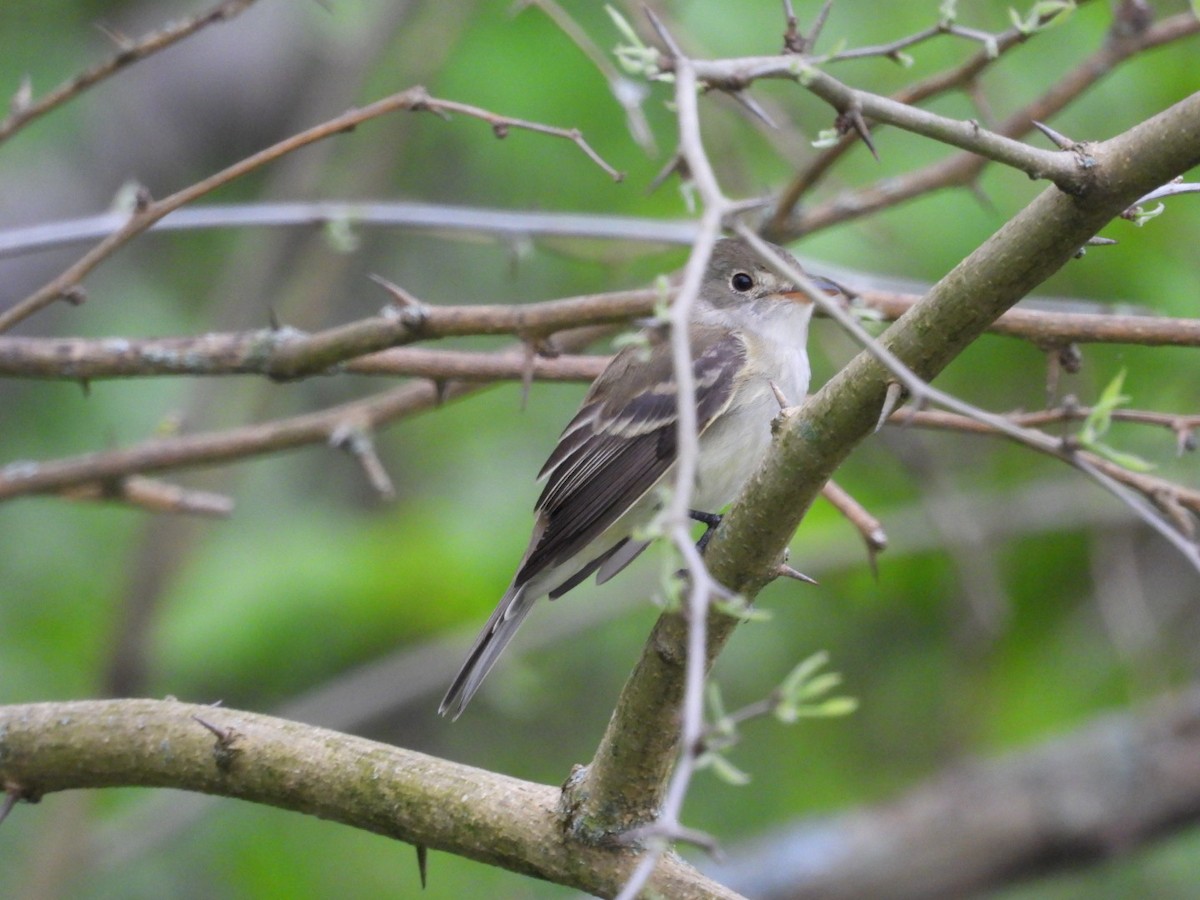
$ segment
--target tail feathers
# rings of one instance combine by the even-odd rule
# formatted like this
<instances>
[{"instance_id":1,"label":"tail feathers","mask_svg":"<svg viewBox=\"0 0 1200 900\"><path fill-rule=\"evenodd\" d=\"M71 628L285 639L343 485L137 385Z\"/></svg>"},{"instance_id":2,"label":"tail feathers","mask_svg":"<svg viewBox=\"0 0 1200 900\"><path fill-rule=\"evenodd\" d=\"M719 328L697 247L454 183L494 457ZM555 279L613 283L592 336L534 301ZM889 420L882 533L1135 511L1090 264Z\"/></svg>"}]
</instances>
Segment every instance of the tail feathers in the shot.
<instances>
[{"instance_id":1,"label":"tail feathers","mask_svg":"<svg viewBox=\"0 0 1200 900\"><path fill-rule=\"evenodd\" d=\"M439 707L439 714L455 719L459 717L503 651L514 637L520 625L531 609L538 595L527 591L527 584L510 587L499 603L473 645L466 660L447 692Z\"/></svg>"}]
</instances>

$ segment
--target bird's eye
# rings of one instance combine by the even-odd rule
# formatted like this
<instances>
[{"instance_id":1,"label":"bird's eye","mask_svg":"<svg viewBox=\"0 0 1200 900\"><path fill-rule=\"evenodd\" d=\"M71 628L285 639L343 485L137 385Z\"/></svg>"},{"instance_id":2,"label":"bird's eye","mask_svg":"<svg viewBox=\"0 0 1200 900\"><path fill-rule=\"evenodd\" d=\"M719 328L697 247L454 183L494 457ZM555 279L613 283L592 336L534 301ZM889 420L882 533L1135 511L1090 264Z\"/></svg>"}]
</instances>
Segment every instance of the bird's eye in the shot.
<instances>
[{"instance_id":1,"label":"bird's eye","mask_svg":"<svg viewBox=\"0 0 1200 900\"><path fill-rule=\"evenodd\" d=\"M753 278L745 272L740 271L733 274L730 281L731 287L736 291L740 293L744 293L750 290L754 284Z\"/></svg>"}]
</instances>

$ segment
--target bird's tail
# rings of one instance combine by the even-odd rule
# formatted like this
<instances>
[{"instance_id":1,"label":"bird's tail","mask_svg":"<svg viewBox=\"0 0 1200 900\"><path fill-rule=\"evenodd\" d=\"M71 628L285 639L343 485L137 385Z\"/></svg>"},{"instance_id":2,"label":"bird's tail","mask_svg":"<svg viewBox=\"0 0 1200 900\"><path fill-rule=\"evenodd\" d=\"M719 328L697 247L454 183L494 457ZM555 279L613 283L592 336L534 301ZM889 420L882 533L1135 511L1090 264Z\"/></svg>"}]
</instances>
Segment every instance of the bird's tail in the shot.
<instances>
[{"instance_id":1,"label":"bird's tail","mask_svg":"<svg viewBox=\"0 0 1200 900\"><path fill-rule=\"evenodd\" d=\"M529 590L529 584L525 583L519 586L513 585L508 589L477 638L464 663L439 706L439 714L455 719L461 714L503 651L510 642L538 596Z\"/></svg>"}]
</instances>

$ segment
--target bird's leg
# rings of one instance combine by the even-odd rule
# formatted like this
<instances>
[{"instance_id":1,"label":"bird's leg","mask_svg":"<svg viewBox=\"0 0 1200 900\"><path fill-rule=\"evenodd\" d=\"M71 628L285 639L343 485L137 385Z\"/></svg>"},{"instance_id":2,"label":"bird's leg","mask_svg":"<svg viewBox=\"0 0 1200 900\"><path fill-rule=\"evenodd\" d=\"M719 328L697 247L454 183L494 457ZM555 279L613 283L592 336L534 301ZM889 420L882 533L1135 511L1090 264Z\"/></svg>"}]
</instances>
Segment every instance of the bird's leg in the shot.
<instances>
[{"instance_id":1,"label":"bird's leg","mask_svg":"<svg viewBox=\"0 0 1200 900\"><path fill-rule=\"evenodd\" d=\"M699 552L703 553L714 531L721 523L723 516L719 514L690 509L689 514L690 518L705 525L706 529L704 533L700 538L696 545Z\"/></svg>"}]
</instances>

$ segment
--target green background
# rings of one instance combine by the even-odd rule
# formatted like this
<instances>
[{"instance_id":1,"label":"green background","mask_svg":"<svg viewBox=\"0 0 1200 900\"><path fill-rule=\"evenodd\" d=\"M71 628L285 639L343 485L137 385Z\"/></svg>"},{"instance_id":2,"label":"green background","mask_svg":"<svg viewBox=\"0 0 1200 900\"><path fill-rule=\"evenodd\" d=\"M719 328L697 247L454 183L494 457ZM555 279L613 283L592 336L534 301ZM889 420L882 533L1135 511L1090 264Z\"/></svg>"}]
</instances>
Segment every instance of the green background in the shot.
<instances>
[{"instance_id":1,"label":"green background","mask_svg":"<svg viewBox=\"0 0 1200 900\"><path fill-rule=\"evenodd\" d=\"M237 512L227 521L187 520L53 498L22 499L0 506L0 704L134 694L282 713L552 785L589 757L657 611L648 601L665 560L653 555L604 588L588 585L534 613L521 640L457 724L436 717L437 702L473 634L503 590L527 540L537 470L584 387L535 384L523 409L519 385L506 384L385 429L376 440L399 497L382 503L349 457L324 446L178 476L180 482L234 496ZM800 660L824 648L861 709L842 720L751 724L729 759L753 777L743 788L700 774L688 800L686 823L711 832L727 847L803 816L886 799L960 759L1021 747L1195 679L1200 577L1114 500L1072 470L1001 441L912 430L887 430L858 449L837 479L882 520L891 540L874 579L852 527L820 502L792 541L792 562L821 584L774 583L759 599L772 621L741 627L716 670L729 708L761 698ZM637 147L597 68L537 9L512 14L511 3L260 3L246 13L113 78L0 147L0 228L99 213L130 179L163 196L297 130L416 83L438 96L581 131L627 179L616 185L569 143L516 130L501 142L478 120L399 113L302 151L217 193L212 202L339 199L408 200L497 208L682 218L690 214L674 183L646 192L675 140L668 85L653 85L646 107L660 150L654 157ZM318 229L199 231L144 237L87 278L88 303L45 311L14 333L141 337L263 327L271 317L309 331L374 313L386 299L365 277L378 272L432 304L515 303L644 284L683 261L683 247L356 228L350 253ZM0 872L15 897L409 896L419 889L412 849L382 838L283 811L160 791L118 790L51 797L17 809L0 830ZM92 383L0 382L0 465L132 444L174 428L197 432L310 411L391 386L361 377L318 378L288 385L235 377ZM802 256L867 283L896 276L934 282L1043 187L992 165L974 194L947 190L794 244ZM1043 286L1038 295L1189 317L1200 315L1200 206L1184 195L1144 229L1119 221L1104 230L1119 246L1091 250ZM112 51L96 23L135 36L203 4L52 2L9 2L0 12L0 92L13 93L26 73L37 95ZM708 149L729 194L749 197L776 189L807 159L831 112L792 83L753 88L782 127L775 133L751 121L724 95L702 100ZM1050 124L1077 139L1107 139L1198 89L1195 39L1138 57L1101 81ZM1124 367L1132 407L1194 414L1200 405L1200 357L1195 350L1087 346L1082 371L1058 387L1088 403ZM1200 837L1186 832L1129 858L1009 890L1004 897L1194 896ZM998 119L1035 97L1103 42L1110 5L1094 2L998 63L980 85ZM991 410L1036 409L1046 402L1046 356L1028 343L988 336L955 362L937 384ZM776 53L782 26L776 2L666 4L689 52L710 56ZM857 147L806 204L943 159L949 149L890 128L877 133L880 164ZM833 9L822 46L884 42L934 23L938 5L843 1ZM427 897L561 897L566 890L433 852ZM973 54L977 45L946 37L914 48L912 69L873 59L833 69L855 85L885 93ZM1168 431L1117 425L1110 441L1157 464L1157 474L1197 486L1196 455L1177 458ZM0 260L0 305L21 298L79 255L76 247ZM854 348L826 322L811 339L817 384L849 358ZM563 5L605 52L619 39L600 4L567 0ZM1005 3L960 3L964 23L998 31L1009 24ZM945 115L980 115L957 94L931 104ZM362 667L387 664L394 675L367 683ZM506 342L474 338L444 345L493 348ZM796 2L803 24L817 4Z\"/></svg>"}]
</instances>

